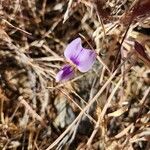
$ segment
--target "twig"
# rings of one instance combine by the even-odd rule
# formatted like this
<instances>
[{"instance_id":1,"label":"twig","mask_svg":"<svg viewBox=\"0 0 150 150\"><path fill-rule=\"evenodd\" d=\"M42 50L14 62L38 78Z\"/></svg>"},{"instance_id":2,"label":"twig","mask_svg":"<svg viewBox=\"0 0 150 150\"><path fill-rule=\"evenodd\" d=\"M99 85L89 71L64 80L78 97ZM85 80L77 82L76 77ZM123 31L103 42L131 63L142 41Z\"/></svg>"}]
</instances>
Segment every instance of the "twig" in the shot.
<instances>
[{"instance_id":1,"label":"twig","mask_svg":"<svg viewBox=\"0 0 150 150\"><path fill-rule=\"evenodd\" d=\"M43 126L46 127L46 125L44 121L41 117L41 116L38 115L31 107L22 97L19 97L20 103L24 105L25 107L29 112L32 116L34 118L35 118L39 121L40 121Z\"/></svg>"},{"instance_id":2,"label":"twig","mask_svg":"<svg viewBox=\"0 0 150 150\"><path fill-rule=\"evenodd\" d=\"M121 78L118 82L116 86L113 90L109 97L108 96L107 102L104 107L101 113L102 114L99 114L98 120L95 126L95 128L92 133L89 139L88 138L87 146L90 146L94 137L96 134L99 128L100 122L101 121L102 121L107 109L108 109L108 108L113 97L120 85L121 85L122 81L122 76Z\"/></svg>"},{"instance_id":3,"label":"twig","mask_svg":"<svg viewBox=\"0 0 150 150\"><path fill-rule=\"evenodd\" d=\"M12 27L26 34L31 35L32 35L32 34L20 28L16 27L7 21L8 20L3 19L2 20Z\"/></svg>"},{"instance_id":4,"label":"twig","mask_svg":"<svg viewBox=\"0 0 150 150\"><path fill-rule=\"evenodd\" d=\"M66 97L67 95L67 99L68 97L82 112L83 109L72 99L69 95L68 96L66 92L60 89L60 90ZM90 115L85 112L84 113L95 125L96 123L96 122Z\"/></svg>"}]
</instances>

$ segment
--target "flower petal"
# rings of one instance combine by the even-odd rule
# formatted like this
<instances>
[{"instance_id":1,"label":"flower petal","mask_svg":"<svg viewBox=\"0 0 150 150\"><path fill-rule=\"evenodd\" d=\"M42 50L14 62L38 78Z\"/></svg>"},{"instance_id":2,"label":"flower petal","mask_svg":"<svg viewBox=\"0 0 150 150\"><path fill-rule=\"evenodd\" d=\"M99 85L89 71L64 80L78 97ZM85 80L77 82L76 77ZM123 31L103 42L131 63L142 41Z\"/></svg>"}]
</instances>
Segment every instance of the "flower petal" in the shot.
<instances>
[{"instance_id":1,"label":"flower petal","mask_svg":"<svg viewBox=\"0 0 150 150\"><path fill-rule=\"evenodd\" d=\"M82 49L81 39L79 38L77 38L74 40L70 43L69 43L64 52L64 56L69 60L70 60L74 63L76 64L76 61L75 61L78 56L80 53Z\"/></svg>"},{"instance_id":2,"label":"flower petal","mask_svg":"<svg viewBox=\"0 0 150 150\"><path fill-rule=\"evenodd\" d=\"M67 65L63 66L63 67L57 74L55 80L56 78L56 82L65 81L66 81L72 78L74 74L74 70L73 69L70 65Z\"/></svg>"},{"instance_id":3,"label":"flower petal","mask_svg":"<svg viewBox=\"0 0 150 150\"><path fill-rule=\"evenodd\" d=\"M86 72L91 69L92 65L93 65L95 60L96 60L96 55L95 51L88 49L83 48L78 57L77 56L77 60L76 60L78 63L77 67L80 72Z\"/></svg>"}]
</instances>

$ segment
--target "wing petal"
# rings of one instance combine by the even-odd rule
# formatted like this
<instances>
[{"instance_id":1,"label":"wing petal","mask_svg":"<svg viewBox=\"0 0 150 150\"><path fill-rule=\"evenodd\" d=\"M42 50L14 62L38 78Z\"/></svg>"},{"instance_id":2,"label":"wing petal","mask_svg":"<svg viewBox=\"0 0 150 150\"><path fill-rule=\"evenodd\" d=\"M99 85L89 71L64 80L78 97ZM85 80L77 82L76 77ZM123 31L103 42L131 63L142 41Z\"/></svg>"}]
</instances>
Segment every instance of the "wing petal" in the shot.
<instances>
[{"instance_id":1,"label":"wing petal","mask_svg":"<svg viewBox=\"0 0 150 150\"><path fill-rule=\"evenodd\" d=\"M74 70L70 65L67 65L63 66L63 67L56 75L56 79L55 77L56 81L57 82L63 81L63 82L68 80L72 78L74 75Z\"/></svg>"}]
</instances>

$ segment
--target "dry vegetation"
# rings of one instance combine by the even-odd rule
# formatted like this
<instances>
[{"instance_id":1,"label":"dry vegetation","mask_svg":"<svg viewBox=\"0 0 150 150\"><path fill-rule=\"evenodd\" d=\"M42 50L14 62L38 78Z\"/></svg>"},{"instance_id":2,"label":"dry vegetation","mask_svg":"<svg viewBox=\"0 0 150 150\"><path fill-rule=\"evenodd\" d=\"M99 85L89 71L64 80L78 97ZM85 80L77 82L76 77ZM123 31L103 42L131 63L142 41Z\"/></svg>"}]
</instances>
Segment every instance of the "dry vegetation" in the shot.
<instances>
[{"instance_id":1,"label":"dry vegetation","mask_svg":"<svg viewBox=\"0 0 150 150\"><path fill-rule=\"evenodd\" d=\"M9 149L47 150L54 149L58 150L62 149L77 150L121 150L150 150L150 46L150 4L149 0L67 0L0 0L0 149L6 150ZM89 48L92 46L98 55L92 70L84 74L77 72L73 79L65 83L55 83L55 75L65 62L63 54L66 45L72 40L80 36L84 46ZM139 45L135 47L135 40Z\"/></svg>"}]
</instances>

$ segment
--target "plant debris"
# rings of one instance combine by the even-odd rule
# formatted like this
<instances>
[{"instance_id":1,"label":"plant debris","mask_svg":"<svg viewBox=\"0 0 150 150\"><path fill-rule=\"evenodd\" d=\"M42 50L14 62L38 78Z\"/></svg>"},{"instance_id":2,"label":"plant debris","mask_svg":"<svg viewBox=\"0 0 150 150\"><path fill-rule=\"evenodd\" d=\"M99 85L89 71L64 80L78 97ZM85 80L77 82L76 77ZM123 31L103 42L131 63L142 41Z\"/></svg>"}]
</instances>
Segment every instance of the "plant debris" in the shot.
<instances>
[{"instance_id":1,"label":"plant debris","mask_svg":"<svg viewBox=\"0 0 150 150\"><path fill-rule=\"evenodd\" d=\"M44 150L56 149L81 150L96 150L100 149L107 150L126 149L141 150L148 150L150 146L150 44L150 10L150 4L149 0L127 0L123 1L113 0L70 0L66 1L60 0L29 0L25 1L15 0L1 0L0 3L0 149L13 149ZM82 38L83 47L95 52L97 58L92 67L88 72L82 73L76 71L74 77L67 81L62 83L55 80L57 73L66 62L64 55L64 51L67 45L78 37Z\"/></svg>"}]
</instances>

